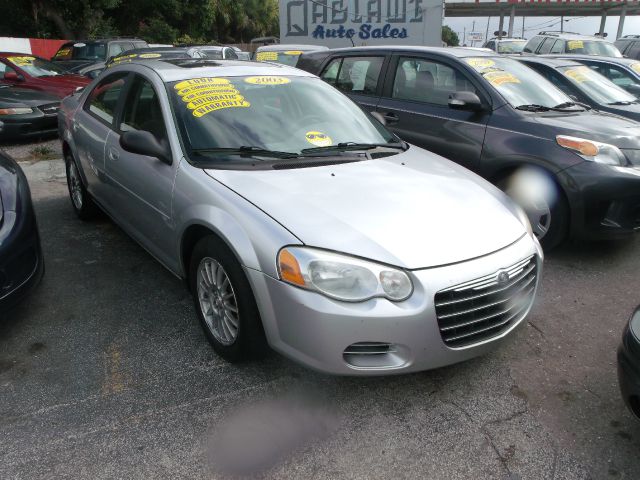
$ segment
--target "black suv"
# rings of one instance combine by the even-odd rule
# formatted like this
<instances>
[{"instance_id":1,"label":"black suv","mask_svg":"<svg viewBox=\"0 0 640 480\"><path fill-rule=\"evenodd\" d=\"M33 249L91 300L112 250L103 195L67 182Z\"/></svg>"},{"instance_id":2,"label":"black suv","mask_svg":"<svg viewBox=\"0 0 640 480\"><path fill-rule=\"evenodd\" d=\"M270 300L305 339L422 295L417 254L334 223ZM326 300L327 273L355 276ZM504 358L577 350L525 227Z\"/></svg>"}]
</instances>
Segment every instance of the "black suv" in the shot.
<instances>
[{"instance_id":1,"label":"black suv","mask_svg":"<svg viewBox=\"0 0 640 480\"><path fill-rule=\"evenodd\" d=\"M98 63L104 63L111 58L131 49L148 47L147 41L136 38L131 38L118 37L102 39L70 41L62 45L51 59L54 62L73 72L76 72L87 66Z\"/></svg>"},{"instance_id":2,"label":"black suv","mask_svg":"<svg viewBox=\"0 0 640 480\"><path fill-rule=\"evenodd\" d=\"M543 31L530 39L524 47L523 52L534 54L577 54L598 55L616 57L622 57L622 55L616 46L602 37L583 35L575 33L567 33L548 31Z\"/></svg>"},{"instance_id":3,"label":"black suv","mask_svg":"<svg viewBox=\"0 0 640 480\"><path fill-rule=\"evenodd\" d=\"M406 141L449 158L474 171L503 189L517 200L528 214L533 230L546 248L554 247L568 235L594 238L626 235L640 229L640 127L638 123L613 115L589 110L577 104L542 76L516 60L490 52L461 48L398 47L359 47L315 52L302 55L297 67L320 76L385 121L388 127Z\"/></svg>"}]
</instances>

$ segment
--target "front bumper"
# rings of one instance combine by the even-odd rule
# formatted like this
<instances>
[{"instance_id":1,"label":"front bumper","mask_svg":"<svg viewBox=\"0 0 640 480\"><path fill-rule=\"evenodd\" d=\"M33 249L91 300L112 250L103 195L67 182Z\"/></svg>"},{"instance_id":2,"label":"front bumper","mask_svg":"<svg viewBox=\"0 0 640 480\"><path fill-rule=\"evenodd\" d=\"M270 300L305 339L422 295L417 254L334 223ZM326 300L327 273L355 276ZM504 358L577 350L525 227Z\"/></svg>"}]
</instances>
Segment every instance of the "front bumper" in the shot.
<instances>
[{"instance_id":1,"label":"front bumper","mask_svg":"<svg viewBox=\"0 0 640 480\"><path fill-rule=\"evenodd\" d=\"M619 384L622 396L628 408L636 417L640 419L640 340L634 336L628 325L623 335L622 343L617 353L618 363L618 376ZM638 309L634 315L640 315L640 309Z\"/></svg>"},{"instance_id":2,"label":"front bumper","mask_svg":"<svg viewBox=\"0 0 640 480\"><path fill-rule=\"evenodd\" d=\"M304 365L327 373L349 375L374 375L410 372L436 368L472 358L494 349L521 323L532 307L529 303L517 321L495 336L475 344L453 349L445 344L441 335L434 302L436 292L497 272L533 255L537 264L536 290L540 279L542 255L539 245L526 235L512 245L492 254L462 263L410 272L414 286L414 292L408 300L396 303L378 298L359 303L349 303L332 300L317 293L291 286L255 270L245 269L253 288L268 341L275 350ZM391 344L390 352L372 356L360 356L357 350L378 349Z\"/></svg>"},{"instance_id":3,"label":"front bumper","mask_svg":"<svg viewBox=\"0 0 640 480\"><path fill-rule=\"evenodd\" d=\"M624 238L640 230L640 167L614 167L586 161L559 172L559 178L568 196L571 209L572 236L580 238L593 239Z\"/></svg>"},{"instance_id":4,"label":"front bumper","mask_svg":"<svg viewBox=\"0 0 640 480\"><path fill-rule=\"evenodd\" d=\"M3 116L0 120L0 141L5 142L9 142L37 137L53 136L57 135L57 114L45 115L39 111L31 114L8 116Z\"/></svg>"}]
</instances>

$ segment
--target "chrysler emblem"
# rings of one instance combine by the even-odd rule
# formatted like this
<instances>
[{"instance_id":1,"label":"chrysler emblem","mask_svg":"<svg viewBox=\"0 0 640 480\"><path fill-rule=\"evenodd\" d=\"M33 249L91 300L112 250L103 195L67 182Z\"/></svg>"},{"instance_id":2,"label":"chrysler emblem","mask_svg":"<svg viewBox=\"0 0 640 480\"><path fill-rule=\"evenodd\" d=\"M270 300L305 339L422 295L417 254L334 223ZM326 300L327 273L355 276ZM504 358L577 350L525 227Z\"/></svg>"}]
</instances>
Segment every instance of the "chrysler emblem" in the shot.
<instances>
[{"instance_id":1,"label":"chrysler emblem","mask_svg":"<svg viewBox=\"0 0 640 480\"><path fill-rule=\"evenodd\" d=\"M509 274L508 273L503 271L503 272L498 273L497 278L497 282L500 284L504 284L508 282L510 278Z\"/></svg>"}]
</instances>

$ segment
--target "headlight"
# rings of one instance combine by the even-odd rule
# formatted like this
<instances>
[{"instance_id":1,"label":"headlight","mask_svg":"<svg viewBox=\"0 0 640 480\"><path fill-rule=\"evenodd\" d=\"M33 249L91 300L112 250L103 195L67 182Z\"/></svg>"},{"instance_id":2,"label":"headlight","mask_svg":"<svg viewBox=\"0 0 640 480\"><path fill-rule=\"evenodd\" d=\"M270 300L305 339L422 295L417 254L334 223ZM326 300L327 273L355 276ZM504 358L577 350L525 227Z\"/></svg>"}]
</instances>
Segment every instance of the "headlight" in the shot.
<instances>
[{"instance_id":1,"label":"headlight","mask_svg":"<svg viewBox=\"0 0 640 480\"><path fill-rule=\"evenodd\" d=\"M586 160L609 165L622 166L627 165L626 158L619 148L613 145L598 142L586 139L568 136L558 135L555 139L559 145L576 153Z\"/></svg>"},{"instance_id":2,"label":"headlight","mask_svg":"<svg viewBox=\"0 0 640 480\"><path fill-rule=\"evenodd\" d=\"M18 107L14 108L0 108L0 115L13 115L28 114L33 112L33 109L28 107Z\"/></svg>"},{"instance_id":3,"label":"headlight","mask_svg":"<svg viewBox=\"0 0 640 480\"><path fill-rule=\"evenodd\" d=\"M401 301L407 299L413 291L413 286L409 277L404 271L373 262L362 260L349 256L306 247L286 247L279 252L277 262L280 279L293 285L318 292L328 297L340 300L354 302L363 301L375 297L384 297L393 301Z\"/></svg>"}]
</instances>

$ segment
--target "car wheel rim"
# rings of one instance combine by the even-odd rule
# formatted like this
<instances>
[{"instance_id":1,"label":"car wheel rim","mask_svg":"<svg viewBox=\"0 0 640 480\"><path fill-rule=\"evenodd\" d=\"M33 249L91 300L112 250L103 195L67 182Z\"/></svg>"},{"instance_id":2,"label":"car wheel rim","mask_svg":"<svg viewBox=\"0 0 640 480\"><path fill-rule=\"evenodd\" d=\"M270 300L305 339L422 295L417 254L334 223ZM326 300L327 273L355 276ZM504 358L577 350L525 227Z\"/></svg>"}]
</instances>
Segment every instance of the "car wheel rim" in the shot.
<instances>
[{"instance_id":1,"label":"car wheel rim","mask_svg":"<svg viewBox=\"0 0 640 480\"><path fill-rule=\"evenodd\" d=\"M540 240L547 234L551 225L551 211L547 202L543 200L538 200L526 206L525 211L529 219L534 235Z\"/></svg>"},{"instance_id":2,"label":"car wheel rim","mask_svg":"<svg viewBox=\"0 0 640 480\"><path fill-rule=\"evenodd\" d=\"M81 185L78 171L76 166L74 162L70 160L69 175L69 183L70 191L72 199L74 205L78 210L82 210L83 198L82 189Z\"/></svg>"},{"instance_id":3,"label":"car wheel rim","mask_svg":"<svg viewBox=\"0 0 640 480\"><path fill-rule=\"evenodd\" d=\"M206 257L199 263L197 274L197 291L200 308L208 329L217 341L224 345L231 345L237 339L239 323L237 299L229 278L223 267L214 258Z\"/></svg>"}]
</instances>

